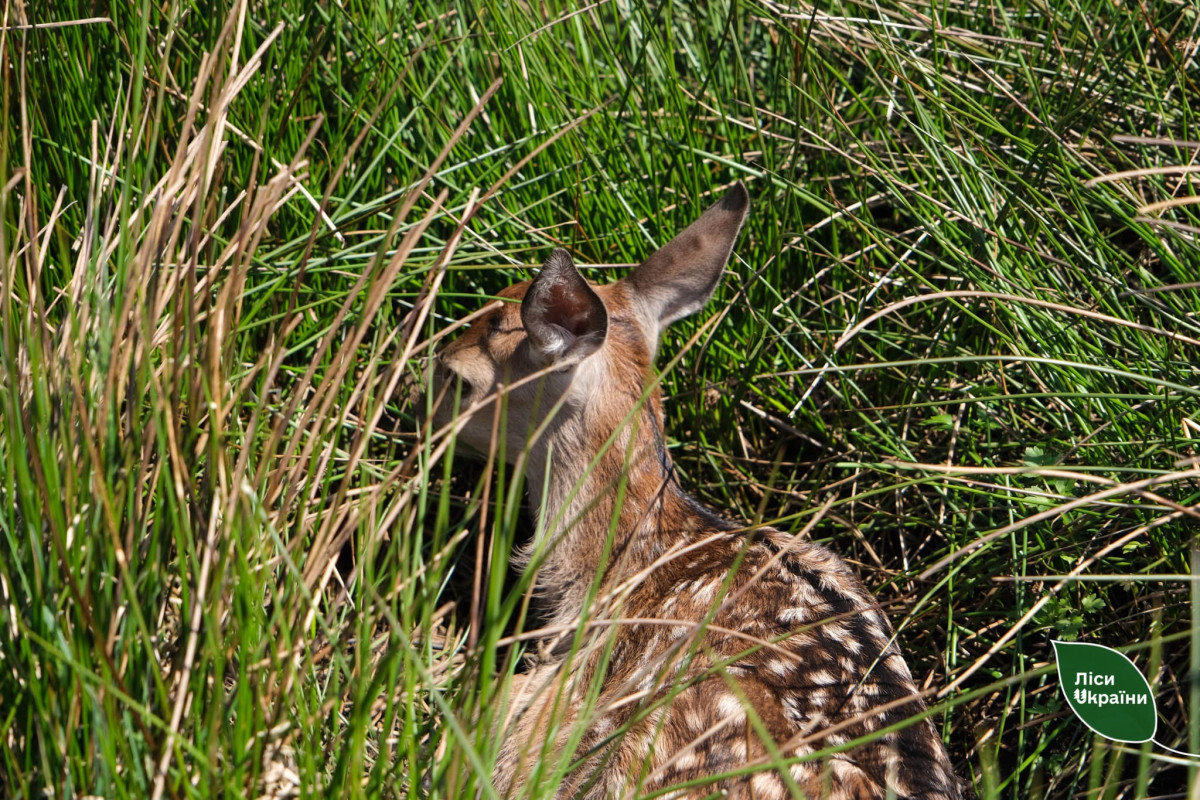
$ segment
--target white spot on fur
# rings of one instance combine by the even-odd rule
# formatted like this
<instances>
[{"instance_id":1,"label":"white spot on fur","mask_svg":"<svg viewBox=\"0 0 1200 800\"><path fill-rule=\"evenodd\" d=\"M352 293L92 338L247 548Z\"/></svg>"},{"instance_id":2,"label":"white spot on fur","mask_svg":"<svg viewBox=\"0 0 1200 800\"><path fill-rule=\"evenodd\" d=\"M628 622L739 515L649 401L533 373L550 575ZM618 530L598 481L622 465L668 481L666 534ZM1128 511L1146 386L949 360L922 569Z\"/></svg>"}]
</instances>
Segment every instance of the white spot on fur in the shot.
<instances>
[{"instance_id":1,"label":"white spot on fur","mask_svg":"<svg viewBox=\"0 0 1200 800\"><path fill-rule=\"evenodd\" d=\"M843 624L837 623L827 623L821 627L821 631L828 637L835 640L840 644L844 644L851 640L848 634L848 630Z\"/></svg>"},{"instance_id":2,"label":"white spot on fur","mask_svg":"<svg viewBox=\"0 0 1200 800\"><path fill-rule=\"evenodd\" d=\"M779 622L785 625L798 625L807 622L807 615L803 609L797 608L789 608L783 610L778 613L777 618Z\"/></svg>"},{"instance_id":3,"label":"white spot on fur","mask_svg":"<svg viewBox=\"0 0 1200 800\"><path fill-rule=\"evenodd\" d=\"M809 680L814 684L820 686L832 686L838 683L837 679L830 673L824 670L817 670L809 673Z\"/></svg>"},{"instance_id":4,"label":"white spot on fur","mask_svg":"<svg viewBox=\"0 0 1200 800\"><path fill-rule=\"evenodd\" d=\"M776 659L771 661L767 665L767 669L771 672L782 678L786 678L792 673L792 665L782 659Z\"/></svg>"},{"instance_id":5,"label":"white spot on fur","mask_svg":"<svg viewBox=\"0 0 1200 800\"><path fill-rule=\"evenodd\" d=\"M746 744L743 738L729 742L726 746L729 756L735 761L741 761L746 759Z\"/></svg>"},{"instance_id":6,"label":"white spot on fur","mask_svg":"<svg viewBox=\"0 0 1200 800\"><path fill-rule=\"evenodd\" d=\"M803 720L803 716L800 709L798 700L794 696L789 695L782 697L782 702L785 714L794 724L799 725Z\"/></svg>"},{"instance_id":7,"label":"white spot on fur","mask_svg":"<svg viewBox=\"0 0 1200 800\"><path fill-rule=\"evenodd\" d=\"M717 713L720 718L725 718L740 721L744 719L745 715L744 709L736 696L725 694L719 697L717 701Z\"/></svg>"},{"instance_id":8,"label":"white spot on fur","mask_svg":"<svg viewBox=\"0 0 1200 800\"><path fill-rule=\"evenodd\" d=\"M810 763L796 763L789 766L789 771L794 781L803 788L805 784L813 780L818 775L818 768ZM795 756L803 756L813 751L807 748L798 748L795 752Z\"/></svg>"},{"instance_id":9,"label":"white spot on fur","mask_svg":"<svg viewBox=\"0 0 1200 800\"><path fill-rule=\"evenodd\" d=\"M690 770L695 768L701 766L700 762L695 753L695 749L690 747L676 756L674 762L674 768L680 771Z\"/></svg>"},{"instance_id":10,"label":"white spot on fur","mask_svg":"<svg viewBox=\"0 0 1200 800\"><path fill-rule=\"evenodd\" d=\"M835 785L855 779L860 780L864 777L860 768L844 759L835 757L830 760L829 767Z\"/></svg>"},{"instance_id":11,"label":"white spot on fur","mask_svg":"<svg viewBox=\"0 0 1200 800\"><path fill-rule=\"evenodd\" d=\"M760 772L752 776L751 781L752 796L764 800L771 798L782 798L786 796L783 784L777 775L771 772Z\"/></svg>"},{"instance_id":12,"label":"white spot on fur","mask_svg":"<svg viewBox=\"0 0 1200 800\"><path fill-rule=\"evenodd\" d=\"M814 748L803 744L795 747L792 751L792 757L803 758L815 752ZM800 764L794 764L792 768L807 766L802 763Z\"/></svg>"},{"instance_id":13,"label":"white spot on fur","mask_svg":"<svg viewBox=\"0 0 1200 800\"><path fill-rule=\"evenodd\" d=\"M690 584L691 590L696 601L702 604L707 604L711 602L715 596L718 586L717 582L712 581L696 580Z\"/></svg>"}]
</instances>

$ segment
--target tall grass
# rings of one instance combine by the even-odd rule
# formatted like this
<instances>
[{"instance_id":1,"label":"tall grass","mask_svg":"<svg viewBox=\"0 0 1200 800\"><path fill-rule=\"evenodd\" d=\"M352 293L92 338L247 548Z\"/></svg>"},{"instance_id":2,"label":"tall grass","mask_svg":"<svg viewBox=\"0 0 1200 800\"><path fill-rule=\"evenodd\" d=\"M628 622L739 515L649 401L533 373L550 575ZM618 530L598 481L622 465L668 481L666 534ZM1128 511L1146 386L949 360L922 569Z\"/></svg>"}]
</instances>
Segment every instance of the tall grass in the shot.
<instances>
[{"instance_id":1,"label":"tall grass","mask_svg":"<svg viewBox=\"0 0 1200 800\"><path fill-rule=\"evenodd\" d=\"M1053 674L1051 638L1079 638L1126 650L1156 688L1162 744L1200 753L1200 652L1193 641L1200 384L1195 107L1200 16L1189 3L781 4L770 2L540 4L164 4L8 3L0 36L4 146L0 150L0 794L8 796L491 796L492 721L533 632L527 581L508 573L508 552L528 531L518 482L501 467L454 460L452 446L417 440L410 389L438 333L562 244L605 281L667 240L733 178L751 187L753 214L710 315L677 326L663 343L669 443L688 487L727 514L799 532L831 500L812 532L853 562L888 610L919 683L936 691L935 712L960 771L984 797L1182 797L1193 761L1097 738L1065 709Z\"/></svg>"}]
</instances>

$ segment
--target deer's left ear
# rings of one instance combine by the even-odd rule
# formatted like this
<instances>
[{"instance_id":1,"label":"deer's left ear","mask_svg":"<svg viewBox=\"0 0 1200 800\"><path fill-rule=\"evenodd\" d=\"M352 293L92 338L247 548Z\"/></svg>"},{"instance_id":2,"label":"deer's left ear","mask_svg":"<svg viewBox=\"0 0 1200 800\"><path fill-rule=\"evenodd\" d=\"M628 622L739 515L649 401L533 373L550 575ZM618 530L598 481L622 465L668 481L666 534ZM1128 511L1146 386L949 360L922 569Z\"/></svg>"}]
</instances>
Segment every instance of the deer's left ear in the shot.
<instances>
[{"instance_id":1,"label":"deer's left ear","mask_svg":"<svg viewBox=\"0 0 1200 800\"><path fill-rule=\"evenodd\" d=\"M528 289L521 306L521 319L529 340L536 351L551 361L579 360L593 353L603 344L607 332L608 316L604 304L576 269L569 253L562 249L555 249Z\"/></svg>"},{"instance_id":2,"label":"deer's left ear","mask_svg":"<svg viewBox=\"0 0 1200 800\"><path fill-rule=\"evenodd\" d=\"M703 307L715 290L749 210L749 197L745 186L739 181L715 204L709 208L695 221L623 279L633 289L633 293L660 331L672 322L696 312Z\"/></svg>"}]
</instances>

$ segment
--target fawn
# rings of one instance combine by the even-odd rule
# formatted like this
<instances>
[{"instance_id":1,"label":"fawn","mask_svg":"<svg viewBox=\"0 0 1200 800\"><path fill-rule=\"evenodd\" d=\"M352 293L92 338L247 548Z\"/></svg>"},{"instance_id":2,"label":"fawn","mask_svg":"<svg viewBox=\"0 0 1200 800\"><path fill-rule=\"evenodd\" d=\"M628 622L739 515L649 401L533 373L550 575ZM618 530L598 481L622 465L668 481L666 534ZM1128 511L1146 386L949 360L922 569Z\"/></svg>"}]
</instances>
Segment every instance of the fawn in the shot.
<instances>
[{"instance_id":1,"label":"fawn","mask_svg":"<svg viewBox=\"0 0 1200 800\"><path fill-rule=\"evenodd\" d=\"M817 759L808 756L868 736L925 710L885 614L844 562L826 548L773 529L744 530L707 510L682 491L664 442L660 391L649 387L661 331L670 323L700 310L716 287L750 207L747 190L739 183L689 227L621 280L592 286L578 273L568 252L556 249L535 278L499 292L504 299L435 357L433 422L457 425L459 440L487 453L501 434L508 463L523 468L539 531L521 558L534 569L548 632L567 632L543 648L541 663L519 676L493 780L502 797L557 784L555 798L620 798L660 792L670 797L821 798L959 798L962 791L934 725L926 718Z\"/></svg>"}]
</instances>

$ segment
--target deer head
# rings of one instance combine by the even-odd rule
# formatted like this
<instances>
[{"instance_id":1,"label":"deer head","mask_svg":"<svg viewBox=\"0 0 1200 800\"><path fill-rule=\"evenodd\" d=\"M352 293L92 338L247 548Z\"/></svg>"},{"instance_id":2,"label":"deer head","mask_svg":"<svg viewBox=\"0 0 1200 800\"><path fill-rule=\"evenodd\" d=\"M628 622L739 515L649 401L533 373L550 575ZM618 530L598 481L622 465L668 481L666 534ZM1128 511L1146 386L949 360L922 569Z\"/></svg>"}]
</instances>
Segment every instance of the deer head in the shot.
<instances>
[{"instance_id":1,"label":"deer head","mask_svg":"<svg viewBox=\"0 0 1200 800\"><path fill-rule=\"evenodd\" d=\"M437 354L432 390L442 397L434 412L434 422L440 426L458 418L460 440L483 452L501 443L493 440L493 430L504 433L503 451L510 464L527 452L530 466L544 465L549 448L557 451L556 464L590 457L587 442L612 433L612 424L626 417L642 396L661 333L667 325L702 308L714 291L748 211L750 198L740 182L693 223L621 280L607 285L592 285L581 276L567 250L555 249L533 281L516 284L498 293L503 301ZM503 424L493 424L502 405ZM656 392L648 404L657 413Z\"/></svg>"}]
</instances>

